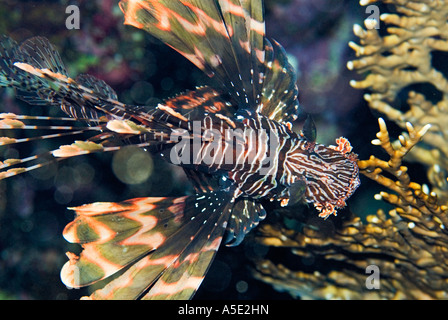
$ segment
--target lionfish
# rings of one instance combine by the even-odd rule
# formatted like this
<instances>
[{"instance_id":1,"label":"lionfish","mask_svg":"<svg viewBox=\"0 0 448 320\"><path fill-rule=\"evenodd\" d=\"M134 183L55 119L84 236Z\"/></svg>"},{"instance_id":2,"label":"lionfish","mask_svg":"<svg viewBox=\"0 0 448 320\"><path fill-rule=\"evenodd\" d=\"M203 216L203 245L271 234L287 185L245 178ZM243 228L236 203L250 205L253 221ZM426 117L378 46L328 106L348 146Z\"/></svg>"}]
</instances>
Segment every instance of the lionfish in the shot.
<instances>
[{"instance_id":1,"label":"lionfish","mask_svg":"<svg viewBox=\"0 0 448 320\"><path fill-rule=\"evenodd\" d=\"M66 286L76 288L87 286L122 271L120 275L89 297L95 299L189 299L197 291L221 243L231 246L238 245L244 238L266 215L262 200L278 201L284 207L302 201L315 205L320 217L327 218L341 208L359 185L357 158L346 138L336 139L336 147L316 143L316 131L312 121L306 120L301 133L292 132L292 123L299 115L296 75L280 43L266 39L263 0L121 0L119 5L125 17L125 24L142 29L174 49L210 77L212 84L191 90L153 106L135 106L121 103L113 89L103 81L85 74L70 78L55 47L42 37L28 39L19 45L9 37L3 36L0 43L0 86L14 88L17 97L33 105L51 105L60 107L67 117L28 116L9 113L1 114L0 128L8 130L41 129L60 130L54 134L23 138L1 137L0 145L8 145L93 132L88 139L61 146L55 150L19 159L7 159L0 163L0 178L3 179L44 166L48 162L36 161L50 157L55 161L91 153L115 151L127 145L135 145L182 167L194 187L196 194L182 197L151 197L132 199L117 203L94 203L73 208L77 217L64 228L63 235L67 241L82 245L80 256L67 252L69 260L61 269L61 279ZM78 126L37 126L27 121L80 121Z\"/></svg>"}]
</instances>

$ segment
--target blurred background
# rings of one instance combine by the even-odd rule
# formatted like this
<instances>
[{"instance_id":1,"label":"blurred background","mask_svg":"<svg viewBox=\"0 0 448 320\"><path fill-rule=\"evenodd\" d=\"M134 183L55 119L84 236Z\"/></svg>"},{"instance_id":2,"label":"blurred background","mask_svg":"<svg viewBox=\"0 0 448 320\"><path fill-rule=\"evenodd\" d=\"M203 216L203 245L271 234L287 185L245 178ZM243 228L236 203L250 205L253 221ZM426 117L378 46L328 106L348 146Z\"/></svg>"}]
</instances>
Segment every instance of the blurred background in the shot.
<instances>
[{"instance_id":1,"label":"blurred background","mask_svg":"<svg viewBox=\"0 0 448 320\"><path fill-rule=\"evenodd\" d=\"M88 289L68 290L61 282L59 276L60 269L67 260L65 251L79 252L79 248L66 242L62 236L63 227L73 219L73 213L66 208L99 201L119 201L135 197L154 196L181 196L192 191L181 170L134 148L127 148L115 154L98 154L70 159L57 164L0 182L0 299L76 299L89 293ZM89 73L105 81L115 89L121 102L142 105L155 104L178 93L207 83L208 79L188 61L172 50L142 31L123 24L123 18L117 0L56 0L32 1L0 0L0 34L7 34L18 42L34 36L46 36L58 49L71 77L81 73ZM349 87L349 81L358 76L346 69L346 62L354 57L347 43L355 38L351 29L354 23L361 23L368 16L356 0L265 0L267 35L283 45L298 73L299 95L302 110L312 114L317 125L318 143L334 144L334 139L340 136L348 137L360 158L365 159L372 153L370 141L374 138L378 128L376 119L362 99L363 92ZM275 291L272 287L252 278L250 268L252 257L269 255L269 249L244 240L240 246L233 248L221 248L203 284L196 295L195 299L290 299L289 295ZM362 177L362 186L349 201L350 210L364 214L375 214L379 203L372 204L377 187ZM0 111L28 114L58 114L58 110L26 105L14 98L12 92L0 89ZM67 5L77 5L80 10L80 29L66 29ZM31 152L41 148L52 148L52 141L29 146ZM12 157L17 150L0 150L1 157ZM302 125L300 118L295 125L298 131ZM390 124L391 135L395 128Z\"/></svg>"}]
</instances>

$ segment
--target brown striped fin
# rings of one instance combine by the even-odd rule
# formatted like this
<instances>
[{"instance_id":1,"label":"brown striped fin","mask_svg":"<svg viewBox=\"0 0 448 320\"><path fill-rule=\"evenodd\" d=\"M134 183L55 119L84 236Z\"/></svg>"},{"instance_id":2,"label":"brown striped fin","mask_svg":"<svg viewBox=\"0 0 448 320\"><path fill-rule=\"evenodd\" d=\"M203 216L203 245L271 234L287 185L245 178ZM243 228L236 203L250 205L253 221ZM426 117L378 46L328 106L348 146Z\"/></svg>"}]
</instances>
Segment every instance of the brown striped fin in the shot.
<instances>
[{"instance_id":1,"label":"brown striped fin","mask_svg":"<svg viewBox=\"0 0 448 320\"><path fill-rule=\"evenodd\" d=\"M197 290L221 242L233 204L232 193L223 191L178 198L142 198L129 200L119 203L97 203L75 208L77 218L65 228L64 236L68 241L82 244L83 250L79 256L69 253L69 260L61 271L61 277L66 285L73 287L86 286L103 279L126 267L128 269L101 289L94 292L89 298L96 299L186 299L191 297Z\"/></svg>"}]
</instances>

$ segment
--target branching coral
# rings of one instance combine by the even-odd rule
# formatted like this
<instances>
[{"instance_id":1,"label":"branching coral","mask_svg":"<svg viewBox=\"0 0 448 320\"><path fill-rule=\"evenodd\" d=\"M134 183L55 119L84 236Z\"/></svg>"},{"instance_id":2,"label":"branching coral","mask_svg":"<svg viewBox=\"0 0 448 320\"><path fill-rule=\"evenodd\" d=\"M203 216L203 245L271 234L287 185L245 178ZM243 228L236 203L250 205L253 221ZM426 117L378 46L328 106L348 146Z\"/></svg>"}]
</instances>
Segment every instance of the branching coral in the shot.
<instances>
[{"instance_id":1,"label":"branching coral","mask_svg":"<svg viewBox=\"0 0 448 320\"><path fill-rule=\"evenodd\" d=\"M364 96L370 108L381 113L407 131L392 142L384 120L379 120L380 130L372 144L381 147L390 158L386 161L372 155L368 160L357 161L361 173L387 189L374 197L392 204L393 209L388 212L379 209L376 214L367 216L366 223L354 214L339 221L339 225L329 226L320 221L301 220L300 228L292 228L283 220L262 226L256 238L259 242L279 250L284 249L293 254L287 263L283 259L282 264L264 258L256 264L255 276L297 297L306 298L373 299L448 299L448 185L446 180L448 168L448 82L443 73L445 66L439 62L448 56L448 1L436 0L361 0L361 5L380 3L389 5L389 9L394 8L396 13L380 15L380 21L365 20L366 30L356 24L353 31L361 43L349 42L350 47L355 51L357 59L347 63L348 68L366 75L363 80L351 81L352 87L369 91ZM407 160L417 161L427 167L430 185L422 185L412 181L407 168L402 162L405 155ZM381 274L380 290L370 290L366 284L367 279L366 268L373 264ZM407 94L406 106L400 105L399 101L403 93ZM381 23L380 30L373 28Z\"/></svg>"},{"instance_id":2,"label":"branching coral","mask_svg":"<svg viewBox=\"0 0 448 320\"><path fill-rule=\"evenodd\" d=\"M407 167L402 166L402 159L419 141L429 129L431 125L427 125L417 132L410 123L406 124L410 136L401 135L398 141L393 144L390 140L386 125L383 119L379 119L380 130L377 135L378 139L371 141L375 145L380 145L387 152L390 157L389 161L381 160L373 156L368 160L358 162L361 171L364 175L395 192L395 195L384 192L377 196L378 199L383 199L395 206L401 215L406 215L412 220L420 219L422 214L429 215L439 215L447 222L446 217L442 214L447 207L437 205L437 196L433 191L429 195L425 193L419 184L411 182L407 171ZM396 181L388 177L385 173L394 177Z\"/></svg>"},{"instance_id":3,"label":"branching coral","mask_svg":"<svg viewBox=\"0 0 448 320\"><path fill-rule=\"evenodd\" d=\"M368 160L358 162L361 172L389 189L392 193L382 192L380 197L396 207L387 215L381 210L375 215L367 216L367 223L363 223L360 218L353 216L329 233L323 223L305 224L301 233L279 224L264 225L256 240L267 246L290 248L298 263L304 259L313 261L313 272L308 272L301 270L294 271L281 264L276 264L268 260L258 261L255 276L260 279L301 298L378 299L448 299L448 220L446 215L448 207L439 205L435 194L426 194L420 185L411 181L406 167L402 165L403 158L420 140L429 128L429 125L417 130L410 124L406 125L408 133L399 137L399 142L392 143L384 121L380 119L380 130L372 144L381 146L389 156L389 160L385 161L373 156ZM370 265L378 266L381 276L381 286L379 290L369 290L366 286L366 268Z\"/></svg>"},{"instance_id":4,"label":"branching coral","mask_svg":"<svg viewBox=\"0 0 448 320\"><path fill-rule=\"evenodd\" d=\"M448 53L448 2L441 0L434 1L424 0L384 0L378 1L366 0L361 2L362 6L380 2L393 6L397 13L393 14L382 14L379 22L381 31L385 31L385 35L381 36L379 31L367 23L370 28L364 29L359 25L354 25L354 34L359 37L360 44L349 42L350 47L356 52L357 60L347 62L348 68L367 75L364 80L350 82L354 88L369 90L371 93L365 94L365 98L371 108L380 112L403 128L410 122L419 127L432 123L432 128L425 136L421 145L415 147L407 159L417 161L430 167L428 175L436 190L447 191L448 187L446 181L448 166L448 81L442 72L447 68L443 65ZM407 92L408 96L404 106L397 103L397 96ZM431 88L431 94L423 94L418 92L424 86Z\"/></svg>"}]
</instances>

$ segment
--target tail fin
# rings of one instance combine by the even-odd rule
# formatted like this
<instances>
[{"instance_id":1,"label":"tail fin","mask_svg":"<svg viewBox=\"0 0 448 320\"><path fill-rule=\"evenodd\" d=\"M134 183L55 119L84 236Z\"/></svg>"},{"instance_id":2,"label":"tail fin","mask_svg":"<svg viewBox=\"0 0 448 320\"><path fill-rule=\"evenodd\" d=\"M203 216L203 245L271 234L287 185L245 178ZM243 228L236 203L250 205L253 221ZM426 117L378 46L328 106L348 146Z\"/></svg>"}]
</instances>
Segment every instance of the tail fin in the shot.
<instances>
[{"instance_id":1,"label":"tail fin","mask_svg":"<svg viewBox=\"0 0 448 320\"><path fill-rule=\"evenodd\" d=\"M79 257L68 253L70 259L64 266L61 272L62 281L69 287L82 287L106 278L122 269L127 268L125 272L101 289L94 292L90 297L94 299L187 299L192 297L201 283L220 245L234 204L232 192L226 191L218 191L204 194L178 198L144 198L128 200L121 203L97 203L74 208L77 214L77 218L64 229L64 236L68 241L82 244L83 250Z\"/></svg>"}]
</instances>

